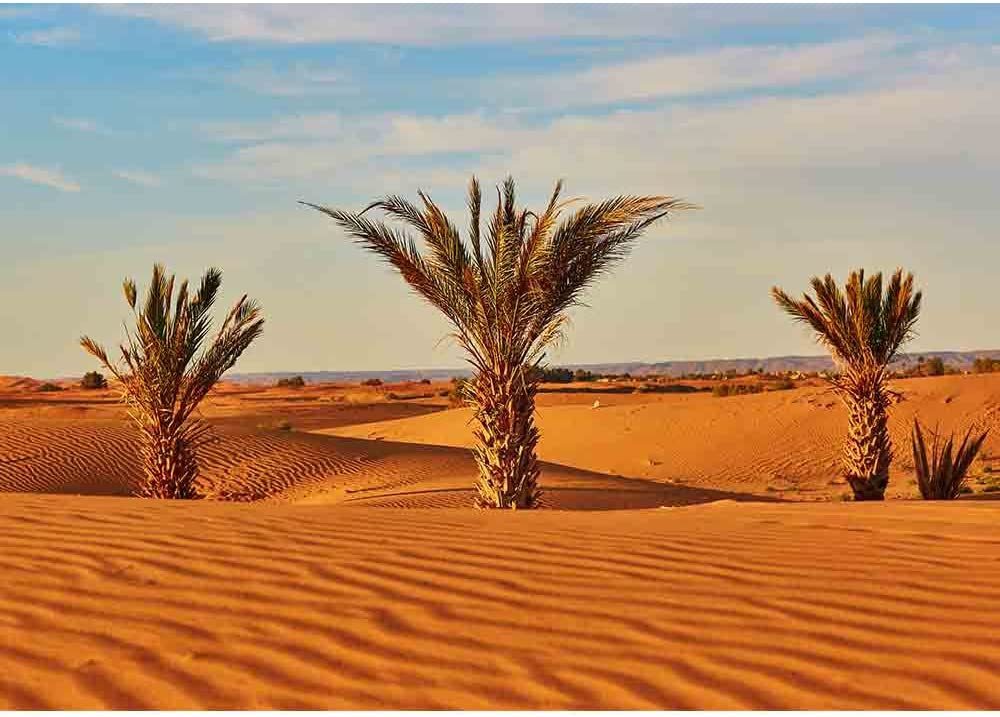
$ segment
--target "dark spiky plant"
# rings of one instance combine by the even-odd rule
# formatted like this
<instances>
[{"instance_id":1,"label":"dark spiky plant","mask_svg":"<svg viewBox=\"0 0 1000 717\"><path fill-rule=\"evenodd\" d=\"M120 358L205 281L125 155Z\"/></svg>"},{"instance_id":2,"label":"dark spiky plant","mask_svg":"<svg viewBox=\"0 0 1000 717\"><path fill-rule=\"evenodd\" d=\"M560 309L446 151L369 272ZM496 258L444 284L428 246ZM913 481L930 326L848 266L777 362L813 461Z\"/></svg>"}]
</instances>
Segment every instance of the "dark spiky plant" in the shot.
<instances>
[{"instance_id":1,"label":"dark spiky plant","mask_svg":"<svg viewBox=\"0 0 1000 717\"><path fill-rule=\"evenodd\" d=\"M690 207L677 199L660 196L621 196L595 204L588 204L565 216L563 212L568 202L560 202L562 183L558 182L546 208L537 214L517 205L514 179L508 178L498 193L497 208L482 230L480 218L482 198L479 184L474 177L469 186L470 243L463 242L457 228L430 198L419 191L421 208L396 195L376 201L357 214L302 202L336 220L359 244L389 261L416 292L443 313L454 327L453 335L476 371L475 378L463 384L465 400L473 407L476 421L474 455L479 470L477 506L485 508L532 508L539 502L537 444L540 435L533 420L538 369L546 348L560 336L567 320L566 311L580 302L584 290L625 256L646 228L669 213ZM419 251L411 234L364 215L375 208L411 227L425 241L426 252Z\"/></svg>"},{"instance_id":2,"label":"dark spiky plant","mask_svg":"<svg viewBox=\"0 0 1000 717\"><path fill-rule=\"evenodd\" d=\"M243 352L262 332L263 321L259 307L244 295L231 310L211 343L204 347L212 326L211 310L221 285L221 271L212 267L205 273L197 290L190 293L187 280L182 283L174 296L175 280L157 263L143 304L138 305L135 281L127 278L123 285L126 300L135 314L135 332L126 329L126 339L120 346L122 364L112 361L104 348L88 337L80 338L83 348L98 359L120 382L123 400L143 437L144 482L137 491L140 496L160 498L199 498L196 483L198 468L195 450L207 439L207 425L193 414L198 405L225 372L232 367Z\"/></svg>"},{"instance_id":3,"label":"dark spiky plant","mask_svg":"<svg viewBox=\"0 0 1000 717\"><path fill-rule=\"evenodd\" d=\"M938 432L934 431L929 457L924 435L918 420L914 418L914 425L911 437L911 445L918 486L923 500L944 500L957 498L963 491L968 470L983 444L989 432L988 429L973 437L973 428L969 428L957 450L954 449L954 434L944 440Z\"/></svg>"},{"instance_id":4,"label":"dark spiky plant","mask_svg":"<svg viewBox=\"0 0 1000 717\"><path fill-rule=\"evenodd\" d=\"M799 300L793 299L778 287L772 288L772 294L779 306L794 318L809 325L821 343L827 347L838 366L840 373L828 379L849 409L849 431L844 458L846 478L854 493L855 500L882 500L888 484L892 450L888 426L888 411L893 395L888 386L887 366L896 358L901 347L912 337L921 306L922 294L913 288L913 276L898 269L884 287L881 272L866 278L863 270L852 271L842 292L829 273L822 279L815 277L810 281L816 298L806 294Z\"/></svg>"}]
</instances>

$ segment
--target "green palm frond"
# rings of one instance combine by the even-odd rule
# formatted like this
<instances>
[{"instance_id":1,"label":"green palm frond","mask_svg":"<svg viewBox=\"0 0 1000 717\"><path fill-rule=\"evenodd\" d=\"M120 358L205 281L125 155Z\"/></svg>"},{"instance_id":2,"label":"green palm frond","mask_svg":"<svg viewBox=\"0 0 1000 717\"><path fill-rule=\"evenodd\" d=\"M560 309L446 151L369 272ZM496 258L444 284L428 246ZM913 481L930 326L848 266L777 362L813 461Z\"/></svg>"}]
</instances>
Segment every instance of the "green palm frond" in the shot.
<instances>
[{"instance_id":1,"label":"green palm frond","mask_svg":"<svg viewBox=\"0 0 1000 717\"><path fill-rule=\"evenodd\" d=\"M245 296L233 307L213 340L206 346L212 325L211 312L223 280L220 269L211 268L205 273L196 291L192 294L187 281L177 284L162 265L156 264L140 309L135 282L127 278L123 284L126 301L135 313L135 325L120 345L120 362L113 361L105 349L89 337L81 337L81 346L103 364L120 382L124 399L146 440L145 456L147 480L141 494L156 497L195 497L196 466L194 451L207 434L207 426L191 417L200 402L223 375L262 332L264 323L259 307Z\"/></svg>"},{"instance_id":2,"label":"green palm frond","mask_svg":"<svg viewBox=\"0 0 1000 717\"><path fill-rule=\"evenodd\" d=\"M541 359L547 346L561 338L569 309L580 304L584 291L628 254L638 237L658 220L694 206L666 196L622 196L580 207L564 218L565 209L577 200L562 201L562 182L557 182L545 208L539 214L518 205L515 181L509 177L496 190L496 206L484 223L482 213L482 191L475 176L468 186L469 241L463 241L455 225L426 193L418 192L421 207L393 194L372 203L358 214L301 202L333 219L350 237L394 266L411 288L446 316L454 328L453 335L477 371L477 379L468 386L480 425L477 435L491 447L476 455L481 462L514 461L517 467L494 465L497 481L508 487L490 486L497 497L523 488L534 497L532 475L537 469L533 447L538 435L530 416L534 403L534 384L529 369ZM424 244L422 252L408 233L366 216L371 209L381 210L388 219L404 223ZM530 505L535 498L518 499L513 504Z\"/></svg>"}]
</instances>

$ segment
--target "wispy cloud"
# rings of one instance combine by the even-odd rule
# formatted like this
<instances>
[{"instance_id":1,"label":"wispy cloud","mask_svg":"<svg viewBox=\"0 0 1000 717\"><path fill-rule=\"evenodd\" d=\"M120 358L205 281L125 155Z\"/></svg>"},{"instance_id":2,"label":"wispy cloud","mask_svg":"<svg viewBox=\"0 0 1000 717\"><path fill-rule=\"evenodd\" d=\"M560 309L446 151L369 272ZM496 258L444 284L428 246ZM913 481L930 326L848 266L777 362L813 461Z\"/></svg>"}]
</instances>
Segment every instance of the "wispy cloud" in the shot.
<instances>
[{"instance_id":1,"label":"wispy cloud","mask_svg":"<svg viewBox=\"0 0 1000 717\"><path fill-rule=\"evenodd\" d=\"M50 47L58 47L76 44L80 41L81 35L78 29L71 27L52 27L13 34L13 39L17 44Z\"/></svg>"},{"instance_id":2,"label":"wispy cloud","mask_svg":"<svg viewBox=\"0 0 1000 717\"><path fill-rule=\"evenodd\" d=\"M89 119L82 118L53 117L52 122L58 126L75 131L100 134L110 134L110 131L104 128L94 121Z\"/></svg>"},{"instance_id":3,"label":"wispy cloud","mask_svg":"<svg viewBox=\"0 0 1000 717\"><path fill-rule=\"evenodd\" d=\"M0 19L10 19L28 17L34 17L38 15L38 11L35 7L21 6L5 6L0 8Z\"/></svg>"},{"instance_id":4,"label":"wispy cloud","mask_svg":"<svg viewBox=\"0 0 1000 717\"><path fill-rule=\"evenodd\" d=\"M234 5L160 5L102 5L101 11L145 18L197 33L215 42L250 41L291 44L306 43L358 42L428 46L539 40L549 38L583 38L610 39L683 36L701 28L747 27L779 24L841 22L852 16L842 8L806 8L784 7L779 14L766 7L730 6L723 11L707 6L518 5L516 13L504 5L397 5L375 6L346 5Z\"/></svg>"},{"instance_id":5,"label":"wispy cloud","mask_svg":"<svg viewBox=\"0 0 1000 717\"><path fill-rule=\"evenodd\" d=\"M271 121L253 122L209 122L201 124L199 128L201 133L218 140L252 142L277 139L311 139L342 136L346 128L340 115L336 113L316 113L285 116Z\"/></svg>"},{"instance_id":6,"label":"wispy cloud","mask_svg":"<svg viewBox=\"0 0 1000 717\"><path fill-rule=\"evenodd\" d=\"M150 188L162 186L162 182L160 178L153 174L139 170L130 170L118 169L113 171L113 175L125 181L141 186Z\"/></svg>"},{"instance_id":7,"label":"wispy cloud","mask_svg":"<svg viewBox=\"0 0 1000 717\"><path fill-rule=\"evenodd\" d=\"M904 44L903 38L882 34L828 43L723 47L691 53L674 53L606 66L599 66L580 72L542 76L503 78L486 86L490 92L501 86L500 94L516 88L531 97L540 97L545 106L579 106L716 95L748 90L789 89L828 81L859 77L879 69L883 75L896 69L899 63L892 53Z\"/></svg>"},{"instance_id":8,"label":"wispy cloud","mask_svg":"<svg viewBox=\"0 0 1000 717\"><path fill-rule=\"evenodd\" d=\"M29 182L54 188L64 192L79 192L81 188L79 184L63 175L59 169L50 169L22 163L12 165L0 166L0 174L17 178Z\"/></svg>"},{"instance_id":9,"label":"wispy cloud","mask_svg":"<svg viewBox=\"0 0 1000 717\"><path fill-rule=\"evenodd\" d=\"M246 89L258 94L288 97L339 93L352 90L344 74L331 69L313 66L306 63L299 63L286 70L276 69L273 65L267 64L249 65L223 75L223 80L232 85Z\"/></svg>"},{"instance_id":10,"label":"wispy cloud","mask_svg":"<svg viewBox=\"0 0 1000 717\"><path fill-rule=\"evenodd\" d=\"M1000 161L1000 150L993 128L1000 123L1000 103L992 89L1000 80L1000 62L989 63L983 55L997 55L993 49L968 48L923 62L927 72L902 77L884 87L858 87L816 94L745 96L707 104L694 102L601 114L562 114L542 120L501 113L471 113L442 116L390 115L345 118L335 114L295 115L266 122L205 125L211 136L243 144L225 160L197 167L198 175L238 182L344 177L340 181L365 182L381 173L406 169L406 161L430 157L438 171L469 170L504 173L515 167L532 176L576 176L597 184L606 176L627 177L654 184L666 172L724 174L745 178L767 172L877 169L939 163L954 166ZM341 169L346 166L365 168L347 179Z\"/></svg>"}]
</instances>

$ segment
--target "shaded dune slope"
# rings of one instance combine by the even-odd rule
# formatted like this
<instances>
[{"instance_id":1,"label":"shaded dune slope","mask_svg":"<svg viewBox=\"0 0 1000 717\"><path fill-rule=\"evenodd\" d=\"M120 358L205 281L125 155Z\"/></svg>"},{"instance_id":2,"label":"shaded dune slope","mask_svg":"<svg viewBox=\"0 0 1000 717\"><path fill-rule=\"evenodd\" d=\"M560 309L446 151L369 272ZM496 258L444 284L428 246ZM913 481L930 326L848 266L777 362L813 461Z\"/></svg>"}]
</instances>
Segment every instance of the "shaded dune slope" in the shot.
<instances>
[{"instance_id":1,"label":"shaded dune slope","mask_svg":"<svg viewBox=\"0 0 1000 717\"><path fill-rule=\"evenodd\" d=\"M101 497L7 495L0 504L0 707L43 708L830 708L1000 708L1000 544L997 503L844 505L741 504L726 501L686 509L587 513L382 510L333 506L236 505L210 502L177 504Z\"/></svg>"},{"instance_id":2,"label":"shaded dune slope","mask_svg":"<svg viewBox=\"0 0 1000 717\"><path fill-rule=\"evenodd\" d=\"M215 430L216 441L200 450L201 486L210 498L242 501L268 500L313 503L334 502L387 507L466 507L472 505L476 468L469 452L461 449L271 430L245 431ZM33 420L29 423L0 420L0 485L4 491L128 496L141 478L136 432L122 421ZM543 507L595 510L683 505L741 496L713 490L657 484L546 463L543 467Z\"/></svg>"}]
</instances>

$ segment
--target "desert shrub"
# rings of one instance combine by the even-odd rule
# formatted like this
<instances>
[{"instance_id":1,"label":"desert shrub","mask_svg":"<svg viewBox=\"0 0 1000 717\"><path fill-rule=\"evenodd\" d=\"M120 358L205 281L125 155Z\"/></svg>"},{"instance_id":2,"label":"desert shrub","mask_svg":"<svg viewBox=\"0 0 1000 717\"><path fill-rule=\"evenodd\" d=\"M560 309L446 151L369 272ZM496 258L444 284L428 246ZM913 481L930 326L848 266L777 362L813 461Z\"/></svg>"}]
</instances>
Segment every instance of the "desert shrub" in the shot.
<instances>
[{"instance_id":1,"label":"desert shrub","mask_svg":"<svg viewBox=\"0 0 1000 717\"><path fill-rule=\"evenodd\" d=\"M58 392L63 390L63 388L56 384L49 382L47 382L40 385L37 390L41 392Z\"/></svg>"},{"instance_id":2,"label":"desert shrub","mask_svg":"<svg viewBox=\"0 0 1000 717\"><path fill-rule=\"evenodd\" d=\"M394 392L390 392L386 394L386 396L389 400L399 400L403 398L401 395Z\"/></svg>"},{"instance_id":3,"label":"desert shrub","mask_svg":"<svg viewBox=\"0 0 1000 717\"><path fill-rule=\"evenodd\" d=\"M756 384L739 384L721 383L712 388L712 392L714 397L725 397L739 395L757 394L763 391L762 385Z\"/></svg>"},{"instance_id":4,"label":"desert shrub","mask_svg":"<svg viewBox=\"0 0 1000 717\"><path fill-rule=\"evenodd\" d=\"M91 390L106 389L107 387L107 382L103 374L95 371L91 371L84 374L80 384L83 389Z\"/></svg>"},{"instance_id":5,"label":"desert shrub","mask_svg":"<svg viewBox=\"0 0 1000 717\"><path fill-rule=\"evenodd\" d=\"M977 357L973 363L973 373L990 373L1000 371L1000 359L996 359L981 357Z\"/></svg>"},{"instance_id":6,"label":"desert shrub","mask_svg":"<svg viewBox=\"0 0 1000 717\"><path fill-rule=\"evenodd\" d=\"M425 385L429 385L431 384L431 380L426 378L419 380L419 383Z\"/></svg>"},{"instance_id":7,"label":"desert shrub","mask_svg":"<svg viewBox=\"0 0 1000 717\"><path fill-rule=\"evenodd\" d=\"M281 420L275 424L275 429L283 431L290 431L293 429L293 425L287 420Z\"/></svg>"},{"instance_id":8,"label":"desert shrub","mask_svg":"<svg viewBox=\"0 0 1000 717\"><path fill-rule=\"evenodd\" d=\"M528 371L530 378L542 383L569 383L574 380L574 376L573 372L565 368L555 368L538 366Z\"/></svg>"},{"instance_id":9,"label":"desert shrub","mask_svg":"<svg viewBox=\"0 0 1000 717\"><path fill-rule=\"evenodd\" d=\"M918 486L922 497L927 500L954 499L964 492L967 474L989 431L984 431L973 438L972 427L968 430L957 450L954 449L954 433L945 440L938 432L934 433L928 457L927 443L918 420L915 419L911 440L911 445Z\"/></svg>"},{"instance_id":10,"label":"desert shrub","mask_svg":"<svg viewBox=\"0 0 1000 717\"><path fill-rule=\"evenodd\" d=\"M924 374L928 376L937 376L944 375L945 371L945 366L943 360L939 357L933 357L924 362Z\"/></svg>"},{"instance_id":11,"label":"desert shrub","mask_svg":"<svg viewBox=\"0 0 1000 717\"><path fill-rule=\"evenodd\" d=\"M377 378L372 378L361 381L361 386L378 387L383 385L382 380Z\"/></svg>"},{"instance_id":12,"label":"desert shrub","mask_svg":"<svg viewBox=\"0 0 1000 717\"><path fill-rule=\"evenodd\" d=\"M599 378L589 370L577 369L573 374L573 380L577 382L591 382Z\"/></svg>"},{"instance_id":13,"label":"desert shrub","mask_svg":"<svg viewBox=\"0 0 1000 717\"><path fill-rule=\"evenodd\" d=\"M300 388L305 387L306 383L303 377L300 375L298 376L282 378L277 381L276 386L280 388Z\"/></svg>"},{"instance_id":14,"label":"desert shrub","mask_svg":"<svg viewBox=\"0 0 1000 717\"><path fill-rule=\"evenodd\" d=\"M784 390L790 390L795 388L795 384L794 381L786 377L787 378L781 378L771 384L771 390L779 391Z\"/></svg>"}]
</instances>

